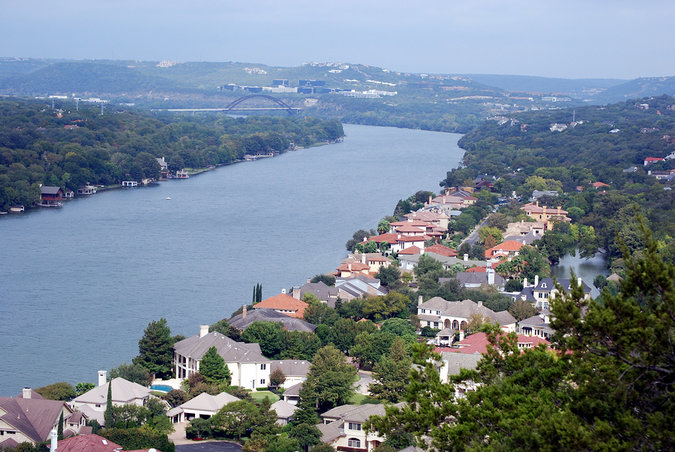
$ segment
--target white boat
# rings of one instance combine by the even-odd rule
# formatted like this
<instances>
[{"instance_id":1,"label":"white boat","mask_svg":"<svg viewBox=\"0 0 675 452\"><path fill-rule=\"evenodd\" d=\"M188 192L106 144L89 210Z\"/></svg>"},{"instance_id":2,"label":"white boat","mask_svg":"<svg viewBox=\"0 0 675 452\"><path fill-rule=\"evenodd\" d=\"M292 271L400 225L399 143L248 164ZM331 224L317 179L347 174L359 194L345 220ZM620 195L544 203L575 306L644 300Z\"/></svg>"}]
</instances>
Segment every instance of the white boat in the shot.
<instances>
[{"instance_id":1,"label":"white boat","mask_svg":"<svg viewBox=\"0 0 675 452\"><path fill-rule=\"evenodd\" d=\"M10 207L10 212L15 213L20 213L25 211L25 209L23 205L19 205L21 206L16 206Z\"/></svg>"},{"instance_id":2,"label":"white boat","mask_svg":"<svg viewBox=\"0 0 675 452\"><path fill-rule=\"evenodd\" d=\"M166 199L167 200L171 200L171 197L167 196Z\"/></svg>"}]
</instances>

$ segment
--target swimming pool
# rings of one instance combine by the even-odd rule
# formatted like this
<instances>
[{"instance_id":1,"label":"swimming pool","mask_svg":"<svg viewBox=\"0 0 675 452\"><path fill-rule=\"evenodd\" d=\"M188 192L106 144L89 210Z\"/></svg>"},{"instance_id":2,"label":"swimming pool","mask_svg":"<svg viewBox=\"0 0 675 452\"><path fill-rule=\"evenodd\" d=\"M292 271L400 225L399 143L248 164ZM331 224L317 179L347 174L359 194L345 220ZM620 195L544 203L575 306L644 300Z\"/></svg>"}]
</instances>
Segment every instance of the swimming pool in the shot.
<instances>
[{"instance_id":1,"label":"swimming pool","mask_svg":"<svg viewBox=\"0 0 675 452\"><path fill-rule=\"evenodd\" d=\"M150 388L151 390L164 392L168 392L173 389L171 386L165 385L152 385Z\"/></svg>"}]
</instances>

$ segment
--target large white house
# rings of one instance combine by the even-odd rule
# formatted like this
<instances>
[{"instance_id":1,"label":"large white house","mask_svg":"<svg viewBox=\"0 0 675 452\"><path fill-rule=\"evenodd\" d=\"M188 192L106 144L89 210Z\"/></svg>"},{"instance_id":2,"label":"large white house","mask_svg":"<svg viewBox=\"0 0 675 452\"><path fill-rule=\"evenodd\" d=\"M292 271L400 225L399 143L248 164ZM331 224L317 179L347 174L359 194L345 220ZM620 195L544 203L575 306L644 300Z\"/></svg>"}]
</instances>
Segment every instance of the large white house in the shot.
<instances>
[{"instance_id":1,"label":"large white house","mask_svg":"<svg viewBox=\"0 0 675 452\"><path fill-rule=\"evenodd\" d=\"M437 329L441 329L450 328L456 331L464 330L468 327L471 320L479 316L484 320L494 323L498 323L504 332L515 332L516 328L516 320L508 311L495 312L484 306L480 301L477 303L471 300L456 301L452 302L439 297L435 297L427 301L418 303L418 316L422 327L427 326Z\"/></svg>"},{"instance_id":2,"label":"large white house","mask_svg":"<svg viewBox=\"0 0 675 452\"><path fill-rule=\"evenodd\" d=\"M199 367L202 357L211 347L215 347L219 355L225 360L230 372L232 385L252 390L268 386L270 373L271 361L262 355L259 344L255 343L248 344L235 341L217 332L208 332L208 325L200 325L200 333L178 342L174 346L173 364L176 377L184 379L195 373L199 372Z\"/></svg>"}]
</instances>

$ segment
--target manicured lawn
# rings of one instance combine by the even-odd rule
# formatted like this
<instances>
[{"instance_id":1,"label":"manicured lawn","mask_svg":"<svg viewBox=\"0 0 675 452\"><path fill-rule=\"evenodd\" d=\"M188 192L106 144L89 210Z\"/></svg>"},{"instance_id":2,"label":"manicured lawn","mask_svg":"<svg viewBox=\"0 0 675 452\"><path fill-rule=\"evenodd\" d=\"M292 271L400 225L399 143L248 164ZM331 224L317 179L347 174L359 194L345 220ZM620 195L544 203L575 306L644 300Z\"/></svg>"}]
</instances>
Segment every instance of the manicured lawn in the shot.
<instances>
[{"instance_id":1,"label":"manicured lawn","mask_svg":"<svg viewBox=\"0 0 675 452\"><path fill-rule=\"evenodd\" d=\"M254 400L258 401L262 401L265 397L269 397L270 401L273 403L279 400L279 397L275 394L270 391L253 391L255 392L251 392L251 395Z\"/></svg>"},{"instance_id":2,"label":"manicured lawn","mask_svg":"<svg viewBox=\"0 0 675 452\"><path fill-rule=\"evenodd\" d=\"M367 396L363 394L355 393L353 397L350 399L349 403L352 404L358 405L367 404L378 404L382 402L378 400Z\"/></svg>"}]
</instances>

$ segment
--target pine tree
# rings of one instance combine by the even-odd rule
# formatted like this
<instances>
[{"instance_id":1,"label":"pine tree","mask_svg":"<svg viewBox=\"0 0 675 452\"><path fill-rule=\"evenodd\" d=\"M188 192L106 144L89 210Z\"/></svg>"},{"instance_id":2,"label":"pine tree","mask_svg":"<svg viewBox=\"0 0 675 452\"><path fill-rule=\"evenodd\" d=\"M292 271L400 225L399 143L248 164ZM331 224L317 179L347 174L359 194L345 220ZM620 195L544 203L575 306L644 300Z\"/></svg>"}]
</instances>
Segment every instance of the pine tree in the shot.
<instances>
[{"instance_id":1,"label":"pine tree","mask_svg":"<svg viewBox=\"0 0 675 452\"><path fill-rule=\"evenodd\" d=\"M111 386L113 381L109 381L106 403L106 408L104 414L104 423L106 428L113 428L113 411L112 394L112 390Z\"/></svg>"},{"instance_id":2,"label":"pine tree","mask_svg":"<svg viewBox=\"0 0 675 452\"><path fill-rule=\"evenodd\" d=\"M63 435L64 427L64 417L63 412L61 412L58 423L57 432L57 439L60 440L64 439Z\"/></svg>"},{"instance_id":3,"label":"pine tree","mask_svg":"<svg viewBox=\"0 0 675 452\"><path fill-rule=\"evenodd\" d=\"M133 363L141 366L157 377L163 378L172 376L173 342L171 332L166 319L162 318L158 321L152 321L147 327L144 332L144 336L139 340L139 355L133 359Z\"/></svg>"},{"instance_id":4,"label":"pine tree","mask_svg":"<svg viewBox=\"0 0 675 452\"><path fill-rule=\"evenodd\" d=\"M412 360L405 343L402 339L397 337L392 343L388 354L383 356L375 365L373 371L373 377L375 381L369 388L370 392L378 399L394 403L399 402L405 394L406 386L408 382L408 377Z\"/></svg>"},{"instance_id":5,"label":"pine tree","mask_svg":"<svg viewBox=\"0 0 675 452\"><path fill-rule=\"evenodd\" d=\"M199 368L200 372L209 383L218 383L218 384L225 381L229 386L231 377L230 374L229 369L226 364L224 358L218 354L216 347L210 347L206 353L202 357Z\"/></svg>"}]
</instances>

